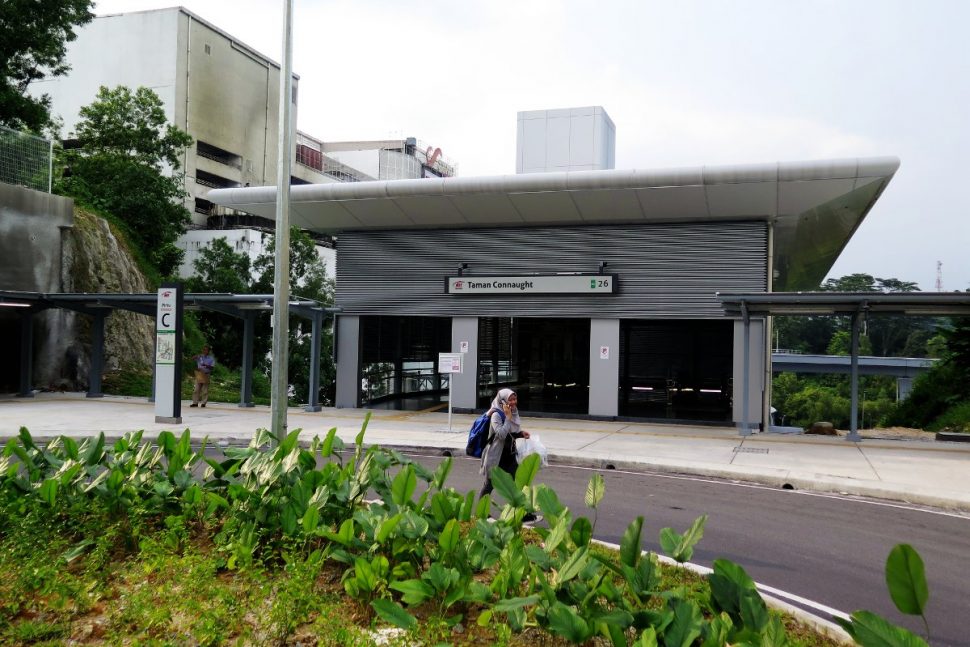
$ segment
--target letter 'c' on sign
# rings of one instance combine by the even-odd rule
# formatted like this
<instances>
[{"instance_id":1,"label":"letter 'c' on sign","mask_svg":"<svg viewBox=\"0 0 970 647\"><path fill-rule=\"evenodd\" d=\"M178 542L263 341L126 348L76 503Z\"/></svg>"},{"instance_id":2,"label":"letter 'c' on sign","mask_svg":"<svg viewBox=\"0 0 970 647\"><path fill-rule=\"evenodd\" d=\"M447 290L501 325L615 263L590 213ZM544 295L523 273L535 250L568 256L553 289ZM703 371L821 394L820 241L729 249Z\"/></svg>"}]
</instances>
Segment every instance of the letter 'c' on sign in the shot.
<instances>
[{"instance_id":1,"label":"letter 'c' on sign","mask_svg":"<svg viewBox=\"0 0 970 647\"><path fill-rule=\"evenodd\" d=\"M172 327L168 320L172 314L167 312L162 314L161 321L162 327L167 328Z\"/></svg>"}]
</instances>

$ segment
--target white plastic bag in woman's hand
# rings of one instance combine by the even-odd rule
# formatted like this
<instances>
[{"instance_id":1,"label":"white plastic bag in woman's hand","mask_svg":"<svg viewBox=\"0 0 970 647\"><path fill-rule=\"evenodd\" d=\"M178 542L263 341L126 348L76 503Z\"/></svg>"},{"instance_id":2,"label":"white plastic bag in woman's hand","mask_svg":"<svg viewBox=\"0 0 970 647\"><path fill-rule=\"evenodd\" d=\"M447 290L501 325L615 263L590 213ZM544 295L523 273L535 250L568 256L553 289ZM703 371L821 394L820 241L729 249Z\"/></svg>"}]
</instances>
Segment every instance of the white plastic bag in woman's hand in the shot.
<instances>
[{"instance_id":1,"label":"white plastic bag in woman's hand","mask_svg":"<svg viewBox=\"0 0 970 647\"><path fill-rule=\"evenodd\" d=\"M531 433L529 439L519 439L516 444L516 451L517 459L520 463L528 456L532 454L538 454L540 457L540 463L543 467L548 465L548 453L546 447L542 444L538 435Z\"/></svg>"}]
</instances>

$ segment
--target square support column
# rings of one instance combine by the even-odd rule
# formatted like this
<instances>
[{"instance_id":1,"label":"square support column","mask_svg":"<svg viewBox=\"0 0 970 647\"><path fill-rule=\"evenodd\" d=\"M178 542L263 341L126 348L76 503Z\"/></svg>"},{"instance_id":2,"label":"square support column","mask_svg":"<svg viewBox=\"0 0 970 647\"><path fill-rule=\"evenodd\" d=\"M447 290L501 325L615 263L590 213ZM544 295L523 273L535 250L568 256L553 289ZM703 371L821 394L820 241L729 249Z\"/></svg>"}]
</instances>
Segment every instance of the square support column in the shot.
<instances>
[{"instance_id":1,"label":"square support column","mask_svg":"<svg viewBox=\"0 0 970 647\"><path fill-rule=\"evenodd\" d=\"M589 374L589 416L614 417L618 416L620 321L617 319L592 319L590 323Z\"/></svg>"},{"instance_id":2,"label":"square support column","mask_svg":"<svg viewBox=\"0 0 970 647\"><path fill-rule=\"evenodd\" d=\"M34 397L32 386L33 329L33 312L28 312L20 316L21 331L20 338L21 349L20 350L20 385L18 397Z\"/></svg>"},{"instance_id":3,"label":"square support column","mask_svg":"<svg viewBox=\"0 0 970 647\"><path fill-rule=\"evenodd\" d=\"M90 360L88 398L98 398L103 397L101 382L104 362L104 336L105 320L108 314L107 312L102 313L98 312L92 315L91 347Z\"/></svg>"},{"instance_id":4,"label":"square support column","mask_svg":"<svg viewBox=\"0 0 970 647\"><path fill-rule=\"evenodd\" d=\"M461 352L461 345L467 341L467 351L463 359L463 372L459 374L451 374L452 402L453 408L477 410L478 382L478 335L479 325L477 317L453 317L452 322L452 333L451 352Z\"/></svg>"},{"instance_id":5,"label":"square support column","mask_svg":"<svg viewBox=\"0 0 970 647\"><path fill-rule=\"evenodd\" d=\"M749 317L745 320L734 321L732 396L733 411L732 419L738 426L741 435L748 435L766 422L762 419L763 407L765 362L764 319Z\"/></svg>"},{"instance_id":6,"label":"square support column","mask_svg":"<svg viewBox=\"0 0 970 647\"><path fill-rule=\"evenodd\" d=\"M311 346L308 403L304 410L307 412L317 412L321 411L321 406L319 403L319 385L321 338L322 324L324 316L322 312L314 311L312 318Z\"/></svg>"},{"instance_id":7,"label":"square support column","mask_svg":"<svg viewBox=\"0 0 970 647\"><path fill-rule=\"evenodd\" d=\"M358 316L341 315L336 317L336 338L335 343L336 353L336 408L357 408L360 402L359 397L361 385L360 380L360 320Z\"/></svg>"},{"instance_id":8,"label":"square support column","mask_svg":"<svg viewBox=\"0 0 970 647\"><path fill-rule=\"evenodd\" d=\"M243 339L241 371L241 378L240 401L238 406L246 408L254 406L252 394L253 356L255 312L247 311L243 311L242 315L243 321Z\"/></svg>"}]
</instances>

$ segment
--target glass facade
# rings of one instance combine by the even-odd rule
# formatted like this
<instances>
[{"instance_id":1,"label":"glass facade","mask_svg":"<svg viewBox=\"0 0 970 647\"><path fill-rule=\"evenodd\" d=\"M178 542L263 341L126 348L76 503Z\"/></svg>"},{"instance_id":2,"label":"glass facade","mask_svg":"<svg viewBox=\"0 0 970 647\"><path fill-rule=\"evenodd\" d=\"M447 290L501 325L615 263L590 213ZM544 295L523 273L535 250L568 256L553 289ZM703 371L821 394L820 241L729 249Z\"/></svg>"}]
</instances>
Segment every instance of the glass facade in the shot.
<instances>
[{"instance_id":1,"label":"glass facade","mask_svg":"<svg viewBox=\"0 0 970 647\"><path fill-rule=\"evenodd\" d=\"M483 409L488 406L498 389L508 387L516 391L519 398L519 408L524 412L539 412L567 414L587 414L589 409L589 355L590 319L490 318L479 318L478 406Z\"/></svg>"},{"instance_id":2,"label":"glass facade","mask_svg":"<svg viewBox=\"0 0 970 647\"><path fill-rule=\"evenodd\" d=\"M360 320L360 406L368 408L386 408L408 410L421 410L447 402L448 375L438 373L438 354L451 351L451 319L442 317L364 316Z\"/></svg>"},{"instance_id":3,"label":"glass facade","mask_svg":"<svg viewBox=\"0 0 970 647\"><path fill-rule=\"evenodd\" d=\"M624 417L724 422L731 420L733 353L733 325L732 321L700 320L666 321L623 320L620 325L620 391L619 414Z\"/></svg>"}]
</instances>

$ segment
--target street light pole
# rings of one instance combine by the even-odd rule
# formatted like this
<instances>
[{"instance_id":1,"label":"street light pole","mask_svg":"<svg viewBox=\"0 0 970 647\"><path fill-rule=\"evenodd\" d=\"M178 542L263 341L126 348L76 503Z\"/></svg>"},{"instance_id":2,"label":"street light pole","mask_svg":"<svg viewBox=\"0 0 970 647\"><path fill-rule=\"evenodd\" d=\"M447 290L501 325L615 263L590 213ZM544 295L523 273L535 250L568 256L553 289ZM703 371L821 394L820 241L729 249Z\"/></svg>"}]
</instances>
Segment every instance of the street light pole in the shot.
<instances>
[{"instance_id":1,"label":"street light pole","mask_svg":"<svg viewBox=\"0 0 970 647\"><path fill-rule=\"evenodd\" d=\"M284 9L283 24L283 46L280 76L278 158L274 267L274 292L273 315L271 404L271 432L282 441L287 433L288 374L289 258L289 208L291 167L290 163L292 96L292 12L293 0L283 0Z\"/></svg>"}]
</instances>

